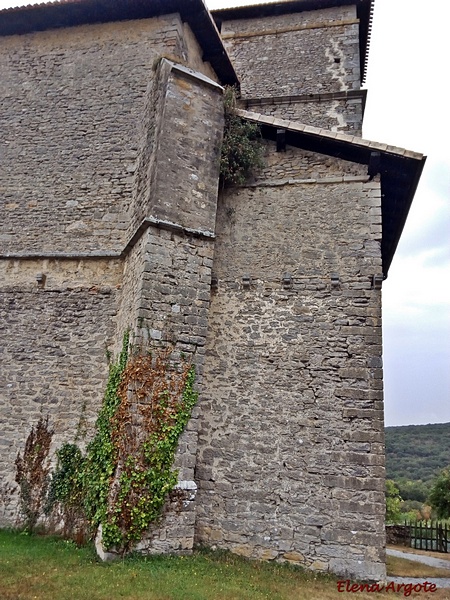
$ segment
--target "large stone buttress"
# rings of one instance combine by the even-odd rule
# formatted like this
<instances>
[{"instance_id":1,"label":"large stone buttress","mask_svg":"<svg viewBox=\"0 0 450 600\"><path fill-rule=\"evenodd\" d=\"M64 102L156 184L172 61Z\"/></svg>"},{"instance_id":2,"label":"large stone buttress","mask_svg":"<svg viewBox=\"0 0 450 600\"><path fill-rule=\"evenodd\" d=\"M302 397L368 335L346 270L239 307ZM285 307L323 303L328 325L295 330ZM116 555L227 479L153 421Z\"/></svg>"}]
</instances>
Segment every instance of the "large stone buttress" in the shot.
<instances>
[{"instance_id":1,"label":"large stone buttress","mask_svg":"<svg viewBox=\"0 0 450 600\"><path fill-rule=\"evenodd\" d=\"M223 130L223 87L202 74L163 58L158 66L154 84L145 112L142 141L136 174L136 184L130 230L135 233L130 242L131 249L125 261L121 308L118 317L118 332L131 327L137 344L142 343L151 348L171 348L171 360L186 356L196 367L196 388L201 392L210 299L211 272L214 247L220 150ZM197 451L197 408L193 414L179 442L174 468L178 469L178 487L184 497L180 506L180 497L165 507L163 520L155 526L137 547L144 552L185 552L192 549L194 541L196 484L193 478Z\"/></svg>"}]
</instances>

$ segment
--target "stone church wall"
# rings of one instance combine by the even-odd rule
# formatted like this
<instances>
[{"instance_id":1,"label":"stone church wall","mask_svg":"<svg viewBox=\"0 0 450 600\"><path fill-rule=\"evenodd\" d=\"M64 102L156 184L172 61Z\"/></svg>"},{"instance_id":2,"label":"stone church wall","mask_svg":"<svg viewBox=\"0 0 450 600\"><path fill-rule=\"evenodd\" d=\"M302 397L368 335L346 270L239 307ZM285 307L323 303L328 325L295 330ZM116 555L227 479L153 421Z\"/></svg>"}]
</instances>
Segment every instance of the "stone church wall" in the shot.
<instances>
[{"instance_id":1,"label":"stone church wall","mask_svg":"<svg viewBox=\"0 0 450 600\"><path fill-rule=\"evenodd\" d=\"M288 184L283 176L290 157L295 170L305 154L290 148L290 153L273 153L272 163L279 161L277 178L227 192L219 200L216 248L213 268L219 285L212 297L206 355L205 388L201 403L197 476L199 488L197 537L200 542L256 558L289 560L317 569L377 578L384 576L384 469L381 346L381 294L371 286L372 275L381 271L381 203L379 182L369 180L360 167L336 160L310 155L321 169L296 174L298 178ZM283 273L292 274L292 285L282 286ZM331 280L333 272L340 278L335 286ZM249 286L244 285L244 276L252 278Z\"/></svg>"},{"instance_id":2,"label":"stone church wall","mask_svg":"<svg viewBox=\"0 0 450 600\"><path fill-rule=\"evenodd\" d=\"M169 15L156 19L85 26L0 38L2 170L8 178L4 193L5 207L1 234L2 252L20 253L65 252L77 253L120 252L125 245L138 151L144 105L153 81L155 62L162 54L188 61L188 49L182 38L184 30L178 15ZM192 47L190 51L197 64L196 48Z\"/></svg>"},{"instance_id":3,"label":"stone church wall","mask_svg":"<svg viewBox=\"0 0 450 600\"><path fill-rule=\"evenodd\" d=\"M189 27L175 15L146 21L81 27L2 39L5 105L2 118L8 127L4 136L6 172L12 176L2 182L7 211L1 230L2 324L7 341L2 356L2 411L5 415L0 469L1 485L14 482L14 459L39 416L48 414L55 431L53 450L65 442L77 441L83 446L91 437L107 377L106 347L118 353L124 331L129 328L135 345L143 339L154 347L173 345L175 354L190 354L197 367L199 386L204 356L218 184L219 151L223 128L222 88L210 78L211 66L202 63L200 49ZM193 478L197 436L195 415L180 442L176 463L188 501L185 509L167 517L152 543L147 540L146 551L192 549L195 514L190 496L195 497ZM13 523L17 500L15 496L7 506L1 505L1 523ZM23 111L17 114L17 96ZM21 85L29 92L20 97ZM25 67L31 62L31 76ZM189 66L203 66L199 72Z\"/></svg>"},{"instance_id":4,"label":"stone church wall","mask_svg":"<svg viewBox=\"0 0 450 600\"><path fill-rule=\"evenodd\" d=\"M372 289L372 276L381 272L381 194L378 180L368 181L366 167L289 147L280 154L267 142L265 167L250 185L221 192L217 202L219 154L223 125L222 91L189 27L175 14L156 19L80 27L0 38L2 152L4 216L0 229L1 255L0 316L4 334L1 408L4 434L1 438L0 478L12 481L15 457L40 414L48 414L55 429L55 446L78 437L88 441L102 397L107 374L105 346L118 351L124 331L130 327L135 344L143 340L154 348L172 347L174 361L183 353L191 357L197 368L200 401L179 445L176 461L185 502L178 513L169 503L162 524L141 545L143 552L190 551L194 540L256 558L287 560L318 569L377 579L384 576L384 481L380 290ZM223 37L242 80L243 101L261 100L261 112L294 119L340 131L360 132L363 97L359 95L358 27L354 6L222 24ZM3 508L2 523L11 523L14 506ZM292 274L292 283L281 284L284 273ZM212 272L219 284L211 293Z\"/></svg>"}]
</instances>

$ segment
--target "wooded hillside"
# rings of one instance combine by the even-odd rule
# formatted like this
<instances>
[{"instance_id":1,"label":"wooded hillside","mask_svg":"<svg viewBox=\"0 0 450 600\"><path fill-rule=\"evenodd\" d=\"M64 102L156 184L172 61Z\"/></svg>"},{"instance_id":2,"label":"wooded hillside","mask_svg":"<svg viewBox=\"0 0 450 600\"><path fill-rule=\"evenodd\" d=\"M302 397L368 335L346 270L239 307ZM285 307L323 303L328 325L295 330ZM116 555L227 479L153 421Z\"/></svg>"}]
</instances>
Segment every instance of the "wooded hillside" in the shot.
<instances>
[{"instance_id":1,"label":"wooded hillside","mask_svg":"<svg viewBox=\"0 0 450 600\"><path fill-rule=\"evenodd\" d=\"M442 424L415 425L392 427L385 427L386 443L386 477L395 481L405 479L415 481L421 481L428 484L437 476L442 469L450 465L450 423Z\"/></svg>"}]
</instances>

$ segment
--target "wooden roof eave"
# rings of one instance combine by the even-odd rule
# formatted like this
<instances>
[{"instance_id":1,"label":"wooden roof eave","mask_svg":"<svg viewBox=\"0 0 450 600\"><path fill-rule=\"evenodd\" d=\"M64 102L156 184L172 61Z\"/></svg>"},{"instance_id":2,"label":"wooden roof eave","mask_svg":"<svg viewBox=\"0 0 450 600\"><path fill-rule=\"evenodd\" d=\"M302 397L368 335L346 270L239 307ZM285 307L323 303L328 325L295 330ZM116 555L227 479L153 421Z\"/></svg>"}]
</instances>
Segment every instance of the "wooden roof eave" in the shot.
<instances>
[{"instance_id":1,"label":"wooden roof eave","mask_svg":"<svg viewBox=\"0 0 450 600\"><path fill-rule=\"evenodd\" d=\"M277 129L283 129L286 145L360 164L366 164L371 171L374 156L380 156L376 169L380 176L382 200L382 238L381 249L382 253L383 275L386 278L417 188L426 159L422 154L353 136L334 132L272 117L268 117L242 110L237 110L240 116L260 125L263 138L277 142Z\"/></svg>"},{"instance_id":2,"label":"wooden roof eave","mask_svg":"<svg viewBox=\"0 0 450 600\"><path fill-rule=\"evenodd\" d=\"M0 10L0 36L19 35L36 32L82 25L158 17L166 14L179 13L182 20L189 24L202 49L205 62L210 62L222 85L239 85L237 75L224 47L218 30L203 0L113 0L59 0L61 1L16 7Z\"/></svg>"}]
</instances>

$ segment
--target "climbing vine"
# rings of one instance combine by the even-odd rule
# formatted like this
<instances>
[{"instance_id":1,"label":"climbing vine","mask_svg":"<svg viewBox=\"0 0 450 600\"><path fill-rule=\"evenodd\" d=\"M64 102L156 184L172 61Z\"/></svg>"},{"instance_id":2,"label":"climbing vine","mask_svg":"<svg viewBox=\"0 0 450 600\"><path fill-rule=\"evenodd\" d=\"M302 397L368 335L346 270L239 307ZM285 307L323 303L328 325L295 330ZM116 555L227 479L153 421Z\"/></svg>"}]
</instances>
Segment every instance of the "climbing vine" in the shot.
<instances>
[{"instance_id":1,"label":"climbing vine","mask_svg":"<svg viewBox=\"0 0 450 600\"><path fill-rule=\"evenodd\" d=\"M260 140L261 136L259 126L243 119L236 114L236 88L226 86L224 94L224 102L225 122L220 164L220 172L223 185L236 184L244 184L252 173L263 166L263 148Z\"/></svg>"},{"instance_id":2,"label":"climbing vine","mask_svg":"<svg viewBox=\"0 0 450 600\"><path fill-rule=\"evenodd\" d=\"M171 470L179 438L189 420L192 409L197 399L197 394L193 389L195 374L194 367L185 362L180 368L176 369L170 364L170 349L153 356L149 354L130 357L118 390L120 404L112 420L112 441L118 460L114 481L111 490L106 518L102 523L104 545L108 548L114 547L124 553L140 539L151 523L158 519L168 494L175 486L178 472Z\"/></svg>"},{"instance_id":3,"label":"climbing vine","mask_svg":"<svg viewBox=\"0 0 450 600\"><path fill-rule=\"evenodd\" d=\"M47 458L52 435L47 420L41 419L29 435L23 455L17 457L17 480L21 490L22 510L29 529L33 528L40 514L46 496L45 512L63 522L65 535L79 540L90 524L92 534L102 525L102 542L105 549L125 553L142 537L151 524L158 519L168 495L176 484L178 474L172 467L179 438L187 423L197 399L194 389L195 368L185 358L177 366L171 359L171 349L157 352L143 351L129 355L129 332L124 335L121 353L115 363L109 359L109 376L101 408L96 423L96 434L88 446L84 457L78 445L66 443L56 451L57 464L50 480Z\"/></svg>"},{"instance_id":4,"label":"climbing vine","mask_svg":"<svg viewBox=\"0 0 450 600\"><path fill-rule=\"evenodd\" d=\"M109 361L109 375L102 405L96 423L96 433L94 438L88 446L83 471L84 504L85 514L91 525L95 527L104 521L106 517L111 483L113 479L118 461L117 449L113 442L113 420L120 403L118 391L128 359L129 339L129 331L124 334L121 352L116 362Z\"/></svg>"},{"instance_id":5,"label":"climbing vine","mask_svg":"<svg viewBox=\"0 0 450 600\"><path fill-rule=\"evenodd\" d=\"M19 508L26 531L32 532L43 513L50 477L49 451L54 431L49 428L48 418L40 417L36 425L32 427L25 444L23 454L18 454L15 462L16 468L15 480L19 487Z\"/></svg>"},{"instance_id":6,"label":"climbing vine","mask_svg":"<svg viewBox=\"0 0 450 600\"><path fill-rule=\"evenodd\" d=\"M57 461L56 469L52 474L45 510L48 516L57 511L58 520L63 523L63 536L74 539L81 543L85 538L87 527L83 504L84 498L83 474L85 465L85 460L79 447L74 444L67 443L56 451Z\"/></svg>"}]
</instances>

